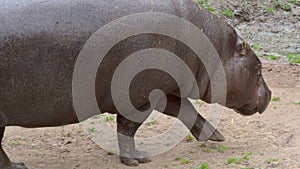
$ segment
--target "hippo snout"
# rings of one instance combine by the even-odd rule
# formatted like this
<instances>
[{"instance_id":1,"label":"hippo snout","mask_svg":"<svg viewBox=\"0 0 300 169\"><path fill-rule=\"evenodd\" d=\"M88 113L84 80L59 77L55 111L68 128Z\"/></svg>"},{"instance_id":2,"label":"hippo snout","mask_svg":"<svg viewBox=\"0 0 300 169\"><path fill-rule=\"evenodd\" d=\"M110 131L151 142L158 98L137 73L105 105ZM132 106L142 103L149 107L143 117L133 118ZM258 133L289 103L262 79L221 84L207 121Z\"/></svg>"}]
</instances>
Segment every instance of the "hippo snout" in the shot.
<instances>
[{"instance_id":1,"label":"hippo snout","mask_svg":"<svg viewBox=\"0 0 300 169\"><path fill-rule=\"evenodd\" d=\"M257 112L261 114L265 111L269 104L271 99L272 93L267 86L263 78L261 77L259 80L256 94L255 95L255 99L250 103L243 106L239 108L233 109L238 113L247 116L253 115L253 114L257 113Z\"/></svg>"},{"instance_id":2,"label":"hippo snout","mask_svg":"<svg viewBox=\"0 0 300 169\"><path fill-rule=\"evenodd\" d=\"M265 111L269 104L271 99L272 93L267 87L268 86L264 86L267 88L264 89L260 89L264 91L260 91L259 89L257 104L257 111L261 114Z\"/></svg>"}]
</instances>

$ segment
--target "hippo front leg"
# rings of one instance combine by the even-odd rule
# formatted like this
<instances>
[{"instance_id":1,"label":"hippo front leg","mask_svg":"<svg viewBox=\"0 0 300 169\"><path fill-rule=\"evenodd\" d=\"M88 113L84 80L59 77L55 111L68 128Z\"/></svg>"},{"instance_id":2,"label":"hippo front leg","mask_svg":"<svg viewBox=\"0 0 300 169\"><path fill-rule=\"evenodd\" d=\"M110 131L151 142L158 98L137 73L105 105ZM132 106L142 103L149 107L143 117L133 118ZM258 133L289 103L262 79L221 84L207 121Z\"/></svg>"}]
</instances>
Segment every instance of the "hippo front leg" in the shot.
<instances>
[{"instance_id":1,"label":"hippo front leg","mask_svg":"<svg viewBox=\"0 0 300 169\"><path fill-rule=\"evenodd\" d=\"M3 128L0 128L0 168L3 169L28 169L25 165L24 163L14 163L10 161L8 157L4 151L2 147L2 140L4 135L5 127L1 127Z\"/></svg>"},{"instance_id":2,"label":"hippo front leg","mask_svg":"<svg viewBox=\"0 0 300 169\"><path fill-rule=\"evenodd\" d=\"M204 118L199 114L190 101L186 98L180 98L173 95L167 95L167 105L165 109L166 110L158 110L169 116L175 117L182 121L186 127L190 130L193 136L199 141L205 141L209 140L214 141L224 141L225 139L223 135L216 129ZM181 107L182 112L183 113L179 115L179 111Z\"/></svg>"},{"instance_id":3,"label":"hippo front leg","mask_svg":"<svg viewBox=\"0 0 300 169\"><path fill-rule=\"evenodd\" d=\"M134 136L136 132L141 125L143 123L137 123L127 119L128 118L121 116L123 115L117 115L117 130L118 142L120 153L120 158L122 163L129 166L137 166L141 163L146 163L152 161L144 155L147 153L136 151L135 146Z\"/></svg>"}]
</instances>

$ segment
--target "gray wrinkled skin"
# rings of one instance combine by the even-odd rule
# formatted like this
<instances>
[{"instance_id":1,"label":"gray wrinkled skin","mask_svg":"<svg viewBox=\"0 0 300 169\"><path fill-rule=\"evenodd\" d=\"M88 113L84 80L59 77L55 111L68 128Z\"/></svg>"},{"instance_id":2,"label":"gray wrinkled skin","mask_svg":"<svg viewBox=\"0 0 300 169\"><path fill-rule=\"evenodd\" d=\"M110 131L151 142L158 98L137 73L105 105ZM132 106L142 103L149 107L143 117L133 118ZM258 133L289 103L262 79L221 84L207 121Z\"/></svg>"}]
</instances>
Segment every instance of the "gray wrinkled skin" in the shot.
<instances>
[{"instance_id":1,"label":"gray wrinkled skin","mask_svg":"<svg viewBox=\"0 0 300 169\"><path fill-rule=\"evenodd\" d=\"M198 7L192 0L137 0L133 2L128 0L51 0L47 1L39 0L0 0L0 124L2 136L5 126L42 127L59 126L78 122L72 103L72 75L76 60L81 49L90 36L107 23L124 16L140 12L159 12L172 14L190 21L201 29L209 38L219 54L225 69L227 81L227 101L225 106L231 108L244 115L251 115L257 112L261 113L266 109L271 97L271 93L265 83L261 74L261 63L249 46L243 41L229 25L217 17ZM96 82L96 95L101 112L118 113L115 108L110 93L110 82L114 71L120 62L127 56L139 50L149 48L158 48L167 50L174 53L187 63L194 74L199 85L200 99L210 103L210 85L207 73L203 65L193 51L179 41L165 36L153 34L144 34L125 39L114 47L106 56L98 71ZM141 73L135 78L130 87L130 96L132 104L139 109L147 109L148 98L144 98L154 89L161 89L168 95L168 108L161 112L176 117L176 104L180 99L178 95L178 86L172 78L165 73L153 70ZM118 114L118 132L131 137L133 140L126 141L119 139L121 151L121 161L131 166L150 161L145 158L134 159L130 157L132 153L138 153L134 148L134 133L141 124L135 124ZM0 168L15 169L25 168L25 166L12 164L1 148L0 155ZM217 132L211 140L222 141L222 136ZM193 134L198 132L202 127L194 128ZM204 121L198 114L199 121Z\"/></svg>"}]
</instances>

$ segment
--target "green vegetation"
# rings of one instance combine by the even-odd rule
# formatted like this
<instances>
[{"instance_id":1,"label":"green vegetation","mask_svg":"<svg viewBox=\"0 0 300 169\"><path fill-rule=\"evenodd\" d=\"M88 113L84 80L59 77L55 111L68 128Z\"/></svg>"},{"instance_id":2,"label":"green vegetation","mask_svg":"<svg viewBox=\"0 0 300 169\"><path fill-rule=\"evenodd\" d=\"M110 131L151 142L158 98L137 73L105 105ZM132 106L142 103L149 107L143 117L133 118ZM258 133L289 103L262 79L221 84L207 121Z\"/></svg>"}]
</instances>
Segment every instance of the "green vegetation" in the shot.
<instances>
[{"instance_id":1,"label":"green vegetation","mask_svg":"<svg viewBox=\"0 0 300 169\"><path fill-rule=\"evenodd\" d=\"M146 126L156 125L158 123L157 120L153 119L155 120L152 120L146 123L148 125Z\"/></svg>"},{"instance_id":2,"label":"green vegetation","mask_svg":"<svg viewBox=\"0 0 300 169\"><path fill-rule=\"evenodd\" d=\"M254 154L252 152L248 152L250 153L246 153L242 158L228 158L227 160L227 164L225 165L236 164L242 164L246 163L250 160L250 156Z\"/></svg>"},{"instance_id":3,"label":"green vegetation","mask_svg":"<svg viewBox=\"0 0 300 169\"><path fill-rule=\"evenodd\" d=\"M276 102L280 101L280 97L273 97L272 100L274 102Z\"/></svg>"},{"instance_id":4,"label":"green vegetation","mask_svg":"<svg viewBox=\"0 0 300 169\"><path fill-rule=\"evenodd\" d=\"M231 19L235 18L234 17L234 15L232 11L230 10L232 9L226 8L222 10L222 14L228 18Z\"/></svg>"},{"instance_id":5,"label":"green vegetation","mask_svg":"<svg viewBox=\"0 0 300 169\"><path fill-rule=\"evenodd\" d=\"M287 54L286 57L290 62L295 63L300 63L300 55L298 54Z\"/></svg>"},{"instance_id":6,"label":"green vegetation","mask_svg":"<svg viewBox=\"0 0 300 169\"><path fill-rule=\"evenodd\" d=\"M258 44L254 44L253 43L252 48L257 51L261 49L261 46Z\"/></svg>"},{"instance_id":7,"label":"green vegetation","mask_svg":"<svg viewBox=\"0 0 300 169\"><path fill-rule=\"evenodd\" d=\"M209 164L208 163L204 163L202 164L201 164L196 168L194 169L209 169Z\"/></svg>"},{"instance_id":8,"label":"green vegetation","mask_svg":"<svg viewBox=\"0 0 300 169\"><path fill-rule=\"evenodd\" d=\"M300 106L300 102L295 102L293 103L297 106Z\"/></svg>"},{"instance_id":9,"label":"green vegetation","mask_svg":"<svg viewBox=\"0 0 300 169\"><path fill-rule=\"evenodd\" d=\"M97 132L96 128L94 127L90 128L88 128L88 132L92 133Z\"/></svg>"},{"instance_id":10,"label":"green vegetation","mask_svg":"<svg viewBox=\"0 0 300 169\"><path fill-rule=\"evenodd\" d=\"M229 148L225 146L219 145L217 145L217 151L221 153L222 153L228 150Z\"/></svg>"},{"instance_id":11,"label":"green vegetation","mask_svg":"<svg viewBox=\"0 0 300 169\"><path fill-rule=\"evenodd\" d=\"M191 162L189 160L181 157L177 157L176 156L175 161L181 161L182 166L183 165L188 164Z\"/></svg>"},{"instance_id":12,"label":"green vegetation","mask_svg":"<svg viewBox=\"0 0 300 169\"><path fill-rule=\"evenodd\" d=\"M105 122L109 122L116 121L116 115L107 115L101 114L99 115L93 116L92 119L100 119L100 118L104 120Z\"/></svg>"},{"instance_id":13,"label":"green vegetation","mask_svg":"<svg viewBox=\"0 0 300 169\"><path fill-rule=\"evenodd\" d=\"M275 0L274 2L274 6L277 8L279 8L281 5L281 1L279 0Z\"/></svg>"},{"instance_id":14,"label":"green vegetation","mask_svg":"<svg viewBox=\"0 0 300 169\"><path fill-rule=\"evenodd\" d=\"M211 148L206 146L205 144L201 144L200 147L202 147L202 152L208 153L213 152L223 153L228 150L229 150L229 148L225 146L219 145L218 145L215 147Z\"/></svg>"},{"instance_id":15,"label":"green vegetation","mask_svg":"<svg viewBox=\"0 0 300 169\"><path fill-rule=\"evenodd\" d=\"M187 159L181 159L181 164L186 165L184 164L189 164L191 162Z\"/></svg>"},{"instance_id":16,"label":"green vegetation","mask_svg":"<svg viewBox=\"0 0 300 169\"><path fill-rule=\"evenodd\" d=\"M201 100L197 100L196 99L195 104L199 105L203 105L205 103Z\"/></svg>"},{"instance_id":17,"label":"green vegetation","mask_svg":"<svg viewBox=\"0 0 300 169\"><path fill-rule=\"evenodd\" d=\"M291 4L290 3L286 3L285 5L284 3L283 10L287 11L291 11L292 7L291 9Z\"/></svg>"},{"instance_id":18,"label":"green vegetation","mask_svg":"<svg viewBox=\"0 0 300 169\"><path fill-rule=\"evenodd\" d=\"M283 52L278 52L273 54L263 55L265 56L271 60L279 60L280 57L285 57L288 61L293 63L300 64L300 54L291 53L287 53L287 54ZM261 49L259 45L254 45L251 47L255 50L257 50Z\"/></svg>"},{"instance_id":19,"label":"green vegetation","mask_svg":"<svg viewBox=\"0 0 300 169\"><path fill-rule=\"evenodd\" d=\"M270 13L274 13L274 9L271 7L266 7L267 12Z\"/></svg>"},{"instance_id":20,"label":"green vegetation","mask_svg":"<svg viewBox=\"0 0 300 169\"><path fill-rule=\"evenodd\" d=\"M13 141L9 143L9 146L13 147L17 147L21 145L22 145L20 141L18 140L14 141Z\"/></svg>"},{"instance_id":21,"label":"green vegetation","mask_svg":"<svg viewBox=\"0 0 300 169\"><path fill-rule=\"evenodd\" d=\"M105 122L111 122L116 120L115 116L105 116L105 119L104 117Z\"/></svg>"},{"instance_id":22,"label":"green vegetation","mask_svg":"<svg viewBox=\"0 0 300 169\"><path fill-rule=\"evenodd\" d=\"M272 158L265 160L265 163L275 163L281 161L277 158Z\"/></svg>"},{"instance_id":23,"label":"green vegetation","mask_svg":"<svg viewBox=\"0 0 300 169\"><path fill-rule=\"evenodd\" d=\"M193 140L193 137L190 132L186 137L186 141L190 142L191 141Z\"/></svg>"},{"instance_id":24,"label":"green vegetation","mask_svg":"<svg viewBox=\"0 0 300 169\"><path fill-rule=\"evenodd\" d=\"M216 10L216 9L214 8L209 4L208 0L198 0L197 3L201 6L202 6L210 12L215 14Z\"/></svg>"},{"instance_id":25,"label":"green vegetation","mask_svg":"<svg viewBox=\"0 0 300 169\"><path fill-rule=\"evenodd\" d=\"M207 148L203 148L202 151L202 152L209 153L213 151L211 148L205 147Z\"/></svg>"},{"instance_id":26,"label":"green vegetation","mask_svg":"<svg viewBox=\"0 0 300 169\"><path fill-rule=\"evenodd\" d=\"M272 60L279 60L279 56L276 56L272 54L269 54L267 57Z\"/></svg>"},{"instance_id":27,"label":"green vegetation","mask_svg":"<svg viewBox=\"0 0 300 169\"><path fill-rule=\"evenodd\" d=\"M289 2L295 5L297 5L297 0L290 0Z\"/></svg>"}]
</instances>

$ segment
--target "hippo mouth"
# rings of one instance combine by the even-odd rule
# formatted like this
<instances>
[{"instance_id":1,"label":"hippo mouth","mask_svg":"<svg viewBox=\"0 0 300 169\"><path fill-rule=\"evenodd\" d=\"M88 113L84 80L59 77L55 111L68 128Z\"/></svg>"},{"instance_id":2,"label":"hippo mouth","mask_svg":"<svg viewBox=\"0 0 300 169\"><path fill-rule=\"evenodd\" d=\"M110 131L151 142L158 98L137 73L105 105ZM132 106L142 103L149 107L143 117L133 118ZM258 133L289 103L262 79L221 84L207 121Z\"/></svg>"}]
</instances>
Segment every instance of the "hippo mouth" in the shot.
<instances>
[{"instance_id":1,"label":"hippo mouth","mask_svg":"<svg viewBox=\"0 0 300 169\"><path fill-rule=\"evenodd\" d=\"M240 114L246 116L250 116L256 114L258 112L261 114L263 111L262 112L258 111L258 107L254 107L254 109L252 106L247 105L243 106L240 108L235 109L233 110Z\"/></svg>"},{"instance_id":2,"label":"hippo mouth","mask_svg":"<svg viewBox=\"0 0 300 169\"><path fill-rule=\"evenodd\" d=\"M239 108L234 109L234 111L235 111L240 114L245 116L249 116L253 115L258 112L260 114L262 114L266 109L270 101L270 99L266 99L263 103L259 102L258 102L256 106L247 105L249 104L243 106Z\"/></svg>"}]
</instances>

